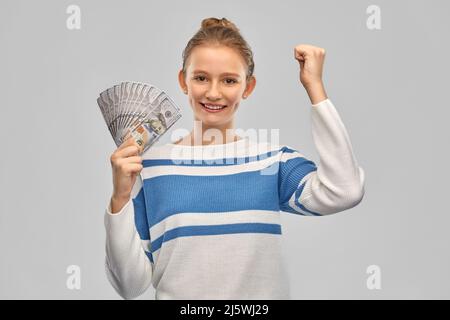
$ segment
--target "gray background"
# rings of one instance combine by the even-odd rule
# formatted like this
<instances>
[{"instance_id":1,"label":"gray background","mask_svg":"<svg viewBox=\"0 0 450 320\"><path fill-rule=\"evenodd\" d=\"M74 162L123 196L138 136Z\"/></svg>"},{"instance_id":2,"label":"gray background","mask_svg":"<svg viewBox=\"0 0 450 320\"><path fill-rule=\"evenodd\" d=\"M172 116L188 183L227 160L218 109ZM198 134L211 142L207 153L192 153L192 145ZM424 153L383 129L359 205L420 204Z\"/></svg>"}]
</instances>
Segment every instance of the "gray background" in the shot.
<instances>
[{"instance_id":1,"label":"gray background","mask_svg":"<svg viewBox=\"0 0 450 320\"><path fill-rule=\"evenodd\" d=\"M310 101L298 78L299 65L293 57L294 45L305 43L326 48L324 82L329 98L333 101L349 132L358 162L366 172L366 195L358 207L328 217L307 217L283 213L284 243L293 299L413 299L450 298L449 211L446 204L449 178L448 126L449 106L447 99L450 52L446 32L450 29L448 1L229 1L3 1L0 5L1 162L0 200L0 299L119 299L104 275L104 236L103 215L112 190L112 177L109 157L115 146L96 103L97 93L122 80L150 82L165 90L181 107L184 117L173 128L192 128L192 113L186 97L178 87L177 73L181 65L181 53L190 37L198 30L202 19L211 16L226 17L236 23L254 51L257 85L253 95L242 104L237 116L236 128L280 129L280 143L292 146L314 161L319 161L312 139L310 120ZM68 30L66 7L75 3L81 7L81 30ZM381 7L381 30L368 30L366 8L373 4ZM69 290L66 286L68 265L78 265L81 269L81 290ZM374 264L381 268L381 290L368 290L366 267ZM153 299L155 289L151 288L139 299ZM171 137L169 133L158 144L167 143Z\"/></svg>"}]
</instances>

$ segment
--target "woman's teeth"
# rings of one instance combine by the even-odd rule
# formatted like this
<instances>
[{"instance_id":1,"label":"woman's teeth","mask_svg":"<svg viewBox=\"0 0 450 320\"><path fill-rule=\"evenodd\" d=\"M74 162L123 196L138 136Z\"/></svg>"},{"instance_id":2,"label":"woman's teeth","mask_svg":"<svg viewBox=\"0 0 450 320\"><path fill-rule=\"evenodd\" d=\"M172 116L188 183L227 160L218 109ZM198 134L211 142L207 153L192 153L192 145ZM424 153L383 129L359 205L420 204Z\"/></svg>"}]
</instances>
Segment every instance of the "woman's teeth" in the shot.
<instances>
[{"instance_id":1,"label":"woman's teeth","mask_svg":"<svg viewBox=\"0 0 450 320\"><path fill-rule=\"evenodd\" d=\"M219 106L215 105L201 104L206 108L212 110L217 110L225 108L227 106Z\"/></svg>"}]
</instances>

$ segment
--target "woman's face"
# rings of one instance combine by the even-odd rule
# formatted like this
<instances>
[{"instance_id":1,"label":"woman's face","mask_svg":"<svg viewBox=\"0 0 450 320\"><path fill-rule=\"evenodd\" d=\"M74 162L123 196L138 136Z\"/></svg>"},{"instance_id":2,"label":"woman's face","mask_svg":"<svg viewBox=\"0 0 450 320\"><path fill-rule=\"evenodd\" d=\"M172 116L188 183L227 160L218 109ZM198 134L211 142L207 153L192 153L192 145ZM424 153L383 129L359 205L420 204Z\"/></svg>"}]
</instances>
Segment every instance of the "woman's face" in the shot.
<instances>
[{"instance_id":1,"label":"woman's face","mask_svg":"<svg viewBox=\"0 0 450 320\"><path fill-rule=\"evenodd\" d=\"M195 120L201 121L206 127L226 127L232 125L234 115L238 109L240 101L243 96L249 96L255 85L255 80L253 76L247 84L246 79L247 68L243 59L237 51L231 48L223 46L198 46L193 49L187 62L186 71L186 78L180 70L179 76L180 84L183 90L187 89L188 98L194 113ZM207 107L219 106L224 108L216 110L209 110Z\"/></svg>"}]
</instances>

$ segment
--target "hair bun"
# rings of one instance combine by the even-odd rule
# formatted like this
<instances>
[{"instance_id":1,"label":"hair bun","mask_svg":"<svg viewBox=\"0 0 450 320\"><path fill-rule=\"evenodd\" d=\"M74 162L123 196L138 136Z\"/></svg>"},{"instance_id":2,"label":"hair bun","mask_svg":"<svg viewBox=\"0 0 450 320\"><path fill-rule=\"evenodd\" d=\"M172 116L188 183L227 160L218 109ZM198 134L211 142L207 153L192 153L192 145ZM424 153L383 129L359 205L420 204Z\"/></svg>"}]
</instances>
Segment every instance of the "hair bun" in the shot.
<instances>
[{"instance_id":1,"label":"hair bun","mask_svg":"<svg viewBox=\"0 0 450 320\"><path fill-rule=\"evenodd\" d=\"M223 27L231 29L237 32L239 32L239 30L234 23L225 18L218 19L213 17L208 18L202 20L201 27L203 29L205 29L213 27Z\"/></svg>"}]
</instances>

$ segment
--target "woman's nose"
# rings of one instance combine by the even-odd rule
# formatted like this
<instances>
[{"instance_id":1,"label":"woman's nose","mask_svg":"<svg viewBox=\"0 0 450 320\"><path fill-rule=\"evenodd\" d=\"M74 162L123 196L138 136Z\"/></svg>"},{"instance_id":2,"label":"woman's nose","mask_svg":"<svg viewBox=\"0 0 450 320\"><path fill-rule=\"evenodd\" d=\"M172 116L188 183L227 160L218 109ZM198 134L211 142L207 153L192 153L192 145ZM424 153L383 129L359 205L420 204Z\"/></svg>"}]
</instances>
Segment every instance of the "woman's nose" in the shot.
<instances>
[{"instance_id":1,"label":"woman's nose","mask_svg":"<svg viewBox=\"0 0 450 320\"><path fill-rule=\"evenodd\" d=\"M221 98L220 91L218 87L218 84L214 83L212 83L208 89L206 93L206 97L211 100L217 100Z\"/></svg>"}]
</instances>

